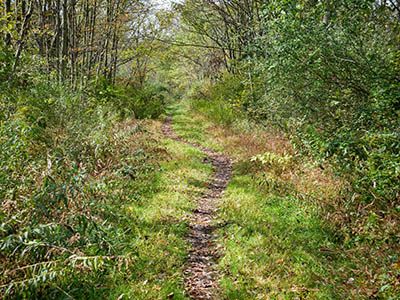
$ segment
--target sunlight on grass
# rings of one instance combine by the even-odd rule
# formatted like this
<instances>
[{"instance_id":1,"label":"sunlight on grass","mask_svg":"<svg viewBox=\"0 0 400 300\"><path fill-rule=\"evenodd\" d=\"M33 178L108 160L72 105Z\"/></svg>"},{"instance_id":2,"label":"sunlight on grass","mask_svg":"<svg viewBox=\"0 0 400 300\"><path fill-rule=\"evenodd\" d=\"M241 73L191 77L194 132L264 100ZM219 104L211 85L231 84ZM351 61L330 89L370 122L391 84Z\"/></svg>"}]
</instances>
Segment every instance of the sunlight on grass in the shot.
<instances>
[{"instance_id":1,"label":"sunlight on grass","mask_svg":"<svg viewBox=\"0 0 400 300\"><path fill-rule=\"evenodd\" d=\"M137 239L133 242L137 251L137 259L130 278L123 280L124 284L112 292L117 297L123 293L127 299L165 299L167 295L174 294L174 299L188 299L184 296L183 277L183 268L187 254L188 245L185 239L187 229L186 224L186 218L193 208L195 197L201 194L205 187L205 183L211 171L211 166L200 163L205 154L191 147L169 139L163 139L162 143L171 159L162 163L155 190L157 191L140 203L140 205L133 203L126 207L134 221L133 226ZM113 274L113 278L121 276Z\"/></svg>"},{"instance_id":2,"label":"sunlight on grass","mask_svg":"<svg viewBox=\"0 0 400 300\"><path fill-rule=\"evenodd\" d=\"M324 245L330 245L329 236L322 230L323 225L317 215L310 213L309 207L291 195L282 197L266 193L255 186L250 177L245 175L236 175L222 200L220 215L229 224L221 231L220 242L226 249L226 254L220 263L220 268L224 273L223 284L226 295L229 299L247 299L259 289L263 291L262 295L279 299L289 299L307 293L311 299L328 297L333 297L330 291L325 290L322 278L332 272L330 264L335 263L329 260L320 250Z\"/></svg>"},{"instance_id":3,"label":"sunlight on grass","mask_svg":"<svg viewBox=\"0 0 400 300\"><path fill-rule=\"evenodd\" d=\"M225 299L333 299L354 298L360 287L351 284L353 280L362 280L357 274L361 262L342 249L340 236L326 224L326 219L321 217L325 204L337 198L344 185L328 170L324 171L310 162L306 163L294 152L285 137L276 133L263 131L259 128L252 132L238 128L234 130L224 127L213 125L207 118L192 111L183 110L179 105L188 105L183 102L177 106L176 125L177 132L196 143L203 144L229 154L237 160L234 176L220 203L219 216L227 225L220 229L218 242L225 251L219 262L219 268L222 275L221 286ZM252 156L265 153L272 153L278 157L289 155L293 157L285 170L280 169L271 162L266 165L251 161ZM204 130L204 136L198 133ZM191 133L185 136L185 132Z\"/></svg>"},{"instance_id":4,"label":"sunlight on grass","mask_svg":"<svg viewBox=\"0 0 400 300\"><path fill-rule=\"evenodd\" d=\"M192 114L188 114L189 106L188 102L182 102L171 107L174 112L173 119L173 125L175 132L177 136L182 138L186 141L198 144L206 148L221 152L223 151L223 147L218 141L212 134L212 128L213 124L200 116L196 116Z\"/></svg>"}]
</instances>

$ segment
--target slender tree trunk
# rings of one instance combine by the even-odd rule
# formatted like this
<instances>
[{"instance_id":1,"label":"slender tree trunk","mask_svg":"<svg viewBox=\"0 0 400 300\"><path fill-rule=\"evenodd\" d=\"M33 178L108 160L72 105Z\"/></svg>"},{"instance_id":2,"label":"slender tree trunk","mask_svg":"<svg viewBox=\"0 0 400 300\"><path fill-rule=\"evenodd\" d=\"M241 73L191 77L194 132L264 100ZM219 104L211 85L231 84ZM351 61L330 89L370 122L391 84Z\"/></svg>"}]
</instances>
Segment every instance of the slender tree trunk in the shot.
<instances>
[{"instance_id":1,"label":"slender tree trunk","mask_svg":"<svg viewBox=\"0 0 400 300\"><path fill-rule=\"evenodd\" d=\"M7 23L9 23L11 20L11 0L6 0L5 3L5 11ZM5 44L7 48L10 48L11 46L11 35L8 31L5 36Z\"/></svg>"},{"instance_id":2,"label":"slender tree trunk","mask_svg":"<svg viewBox=\"0 0 400 300\"><path fill-rule=\"evenodd\" d=\"M20 37L17 45L17 49L13 66L13 74L14 74L18 65L20 56L23 49L23 47L28 29L30 20L33 10L33 2L30 2L29 10L25 16L22 26L20 34Z\"/></svg>"},{"instance_id":3,"label":"slender tree trunk","mask_svg":"<svg viewBox=\"0 0 400 300\"><path fill-rule=\"evenodd\" d=\"M44 28L44 19L43 4L41 0L38 0L37 3L37 9L39 20L39 28L42 29ZM45 56L44 45L44 34L39 34L36 39L39 49L39 53L42 57Z\"/></svg>"},{"instance_id":4,"label":"slender tree trunk","mask_svg":"<svg viewBox=\"0 0 400 300\"><path fill-rule=\"evenodd\" d=\"M63 0L62 11L62 48L61 69L61 79L65 81L66 75L66 69L68 54L69 39L68 28L68 0Z\"/></svg>"},{"instance_id":5,"label":"slender tree trunk","mask_svg":"<svg viewBox=\"0 0 400 300\"><path fill-rule=\"evenodd\" d=\"M70 28L69 29L69 33L70 39L69 37L70 45L71 49L69 57L70 57L70 82L72 87L75 88L75 82L77 69L76 71L76 58L77 54L76 49L76 44L75 19L75 7L76 1L74 0L70 0L69 21Z\"/></svg>"},{"instance_id":6,"label":"slender tree trunk","mask_svg":"<svg viewBox=\"0 0 400 300\"><path fill-rule=\"evenodd\" d=\"M112 14L112 10L113 0L108 0L107 11L107 31L105 45L104 64L104 74L103 74L106 78L110 76L108 76L109 68L108 62L109 50L108 52L110 42L111 34L112 34L111 31Z\"/></svg>"},{"instance_id":7,"label":"slender tree trunk","mask_svg":"<svg viewBox=\"0 0 400 300\"><path fill-rule=\"evenodd\" d=\"M119 15L118 10L114 12L114 18L113 35L111 56L110 67L109 75L109 79L113 85L115 82L116 70L117 66L118 54L118 36L119 26L118 19ZM119 9L120 1L118 0L116 2L116 8Z\"/></svg>"},{"instance_id":8,"label":"slender tree trunk","mask_svg":"<svg viewBox=\"0 0 400 300\"><path fill-rule=\"evenodd\" d=\"M61 5L60 0L57 0L56 3L56 27L55 46L56 68L56 73L57 81L60 81L61 76L60 75L60 37L62 33L61 32L61 22L60 11Z\"/></svg>"},{"instance_id":9,"label":"slender tree trunk","mask_svg":"<svg viewBox=\"0 0 400 300\"><path fill-rule=\"evenodd\" d=\"M90 44L91 50L90 48L89 56L87 64L87 74L88 80L89 82L91 78L93 63L94 65L93 58L94 47L95 29L96 25L97 7L97 1L95 1L93 5L91 21L89 22L91 23L90 28ZM99 50L97 49L96 49L97 51Z\"/></svg>"},{"instance_id":10,"label":"slender tree trunk","mask_svg":"<svg viewBox=\"0 0 400 300\"><path fill-rule=\"evenodd\" d=\"M85 1L84 12L84 25L85 23L83 30L84 31L83 36L83 45L84 51L82 57L81 65L80 82L80 84L81 88L84 84L84 79L86 72L87 74L86 67L86 63L88 55L89 47L89 39L88 39L90 27L89 29L89 4L88 0Z\"/></svg>"}]
</instances>

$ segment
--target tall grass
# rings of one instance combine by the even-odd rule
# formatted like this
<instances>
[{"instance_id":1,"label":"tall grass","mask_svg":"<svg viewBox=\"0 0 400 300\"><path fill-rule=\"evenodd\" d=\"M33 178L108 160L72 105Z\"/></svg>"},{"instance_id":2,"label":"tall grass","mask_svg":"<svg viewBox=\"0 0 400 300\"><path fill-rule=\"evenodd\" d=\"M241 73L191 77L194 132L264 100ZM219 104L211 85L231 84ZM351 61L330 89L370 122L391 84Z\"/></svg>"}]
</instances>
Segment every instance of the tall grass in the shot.
<instances>
[{"instance_id":1,"label":"tall grass","mask_svg":"<svg viewBox=\"0 0 400 300\"><path fill-rule=\"evenodd\" d=\"M218 94L213 90L208 90L207 87L210 87L209 82L205 81L200 81L193 84L189 89L186 95L186 97L189 101L192 108L207 116L216 123L222 125L228 126L234 123L234 121L238 119L238 115L231 103L233 100L228 97L234 98L235 95L231 95L231 90L225 89Z\"/></svg>"},{"instance_id":2,"label":"tall grass","mask_svg":"<svg viewBox=\"0 0 400 300\"><path fill-rule=\"evenodd\" d=\"M0 97L0 204L0 297L22 299L56 298L61 297L88 299L106 295L109 289L111 274L117 272L130 276L137 271L130 267L136 264L141 251L133 238L136 228L132 221L132 211L127 207L131 204L138 205L156 190L158 169L166 151L158 146L158 141L147 132L148 121L132 119L135 114L142 118L158 116L163 110L165 96L164 89L149 88L139 91L127 91L119 87L94 85L85 92L73 91L39 76L26 76L3 82Z\"/></svg>"}]
</instances>

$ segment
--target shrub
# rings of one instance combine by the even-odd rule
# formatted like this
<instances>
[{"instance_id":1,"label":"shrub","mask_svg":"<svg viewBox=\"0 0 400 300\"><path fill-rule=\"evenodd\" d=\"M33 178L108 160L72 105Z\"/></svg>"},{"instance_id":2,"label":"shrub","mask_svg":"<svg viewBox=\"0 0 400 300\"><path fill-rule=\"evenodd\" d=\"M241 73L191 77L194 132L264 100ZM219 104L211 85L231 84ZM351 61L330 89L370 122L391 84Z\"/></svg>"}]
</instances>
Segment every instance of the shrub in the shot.
<instances>
[{"instance_id":1,"label":"shrub","mask_svg":"<svg viewBox=\"0 0 400 300\"><path fill-rule=\"evenodd\" d=\"M187 96L191 103L192 108L206 115L215 122L222 125L231 125L238 117L237 112L240 105L240 94L242 90L241 80L231 75L226 75L222 81L220 81L213 85L206 81L200 81L192 85L188 91Z\"/></svg>"},{"instance_id":2,"label":"shrub","mask_svg":"<svg viewBox=\"0 0 400 300\"><path fill-rule=\"evenodd\" d=\"M136 200L153 189L158 166L156 158L155 142L144 133L144 121L132 120L121 122L121 118L131 113L134 107L134 101L126 108L124 103L129 102L128 93L120 86L112 87L105 82L94 83L87 93L78 92L40 78L24 77L25 85L10 84L0 91L0 107L5 113L0 116L0 272L0 297L20 299L57 298L65 285L71 293L82 284L99 285L105 280L104 274L117 268L121 271L132 262L134 251L127 228L132 225L132 221L123 205ZM163 89L149 88L145 95L151 94L155 103L160 103L157 107L152 106L142 113L143 117L159 115L162 102L154 97L167 93ZM83 283L80 275L82 271L89 272ZM16 83L22 78L15 76Z\"/></svg>"},{"instance_id":3,"label":"shrub","mask_svg":"<svg viewBox=\"0 0 400 300\"><path fill-rule=\"evenodd\" d=\"M121 118L122 118L132 115L139 119L148 118L156 118L164 112L167 99L169 95L169 91L167 87L158 82L146 82L144 86L138 87L134 85L123 86L119 84L111 85L107 79L99 79L92 83L90 91L90 95L94 105L98 104L111 106L114 110L118 112Z\"/></svg>"}]
</instances>

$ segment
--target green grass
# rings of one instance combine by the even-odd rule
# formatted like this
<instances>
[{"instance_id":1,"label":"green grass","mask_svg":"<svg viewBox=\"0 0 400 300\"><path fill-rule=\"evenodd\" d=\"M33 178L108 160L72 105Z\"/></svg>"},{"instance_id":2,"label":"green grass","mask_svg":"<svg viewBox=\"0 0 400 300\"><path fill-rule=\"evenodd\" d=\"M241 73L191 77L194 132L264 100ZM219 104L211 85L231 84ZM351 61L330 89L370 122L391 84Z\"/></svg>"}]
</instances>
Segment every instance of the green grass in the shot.
<instances>
[{"instance_id":1,"label":"green grass","mask_svg":"<svg viewBox=\"0 0 400 300\"><path fill-rule=\"evenodd\" d=\"M26 180L19 190L8 194L10 201L4 203L1 215L1 270L0 285L12 285L12 292L7 296L19 299L166 299L170 294L175 299L185 299L183 270L190 246L186 240L187 230L187 218L195 206L194 200L204 192L212 174L212 166L202 163L205 155L195 148L162 136L160 121L138 121L100 118L84 124L78 120L64 130L45 131L49 142L23 146L28 150L19 155L14 148L8 151L24 163L15 167L15 180ZM288 149L281 136L260 136L218 127L205 117L191 111L187 101L170 105L166 113L173 113L173 126L176 134L186 140L220 152L229 153L237 160L234 169L234 176L220 202L219 221L224 220L226 225L218 230L218 242L225 251L217 266L221 275L221 292L226 299L362 299L368 294L380 299L396 299L396 279L400 271L397 255L383 257L380 247L368 248L368 241L356 241L362 234L349 237L335 231L324 215L319 202L332 200L341 190L334 188L336 182L317 172L306 171L313 166L299 158L291 160L287 174L270 162L267 166L255 165L250 158L257 153L273 152L282 156ZM36 267L36 263L54 261L58 263ZM26 162L21 154L30 158ZM11 147L5 142L4 149Z\"/></svg>"},{"instance_id":2,"label":"green grass","mask_svg":"<svg viewBox=\"0 0 400 300\"><path fill-rule=\"evenodd\" d=\"M336 297L329 287L329 280L335 271L332 266L337 266L337 261L329 254L321 250L330 248L332 244L332 236L323 230L324 226L315 211L293 195L288 194L284 196L269 193L254 184L254 178L245 174L236 173L221 203L220 217L224 219L228 224L220 233L220 243L226 247L226 253L220 264L220 268L224 275L222 283L226 297L230 299L290 299L307 296L311 299L332 299Z\"/></svg>"},{"instance_id":3,"label":"green grass","mask_svg":"<svg viewBox=\"0 0 400 300\"><path fill-rule=\"evenodd\" d=\"M187 254L187 244L184 238L186 231L186 218L193 208L193 198L199 195L204 188L210 170L207 166L201 163L202 154L198 151L181 143L164 138L162 142L170 156L168 161L162 163L157 185L158 192L149 197L141 206L129 205L127 208L131 213L133 219L137 238L137 249L140 249L136 267L134 265L135 275L118 288L118 293L124 293L128 299L165 299L169 294L174 293L174 299L185 299L183 284L183 268ZM205 184L193 184L193 178ZM117 296L116 292L112 293Z\"/></svg>"},{"instance_id":4,"label":"green grass","mask_svg":"<svg viewBox=\"0 0 400 300\"><path fill-rule=\"evenodd\" d=\"M161 163L161 167L154 188L155 192L138 203L130 203L124 207L129 213L131 219L132 237L132 247L137 251L135 260L126 273L112 272L108 276L111 287L107 293L101 293L95 296L105 299L114 299L123 294L123 299L164 299L173 292L175 299L187 299L184 293L183 278L183 267L186 261L188 245L185 239L187 229L186 224L186 218L194 207L193 200L204 190L210 171L210 167L201 163L204 155L199 151L181 143L165 138L160 138L159 142L168 154L168 160Z\"/></svg>"},{"instance_id":5,"label":"green grass","mask_svg":"<svg viewBox=\"0 0 400 300\"><path fill-rule=\"evenodd\" d=\"M332 271L331 267L333 262L325 255L320 250L331 245L330 235L323 231L323 225L313 207L303 202L292 194L281 196L273 191L269 192L259 186L254 175L243 173L238 166L235 170L234 177L220 203L219 217L228 224L219 233L219 242L226 250L224 257L220 260L219 269L223 275L221 285L224 296L228 299L293 299L307 294L310 299L318 298L324 299L336 297L326 288L321 289L321 280L325 277L329 277ZM184 102L177 110L174 120L177 135L196 143L221 151L221 144L216 144L211 136L207 134L211 124L203 118L197 118L192 114L188 113Z\"/></svg>"},{"instance_id":6,"label":"green grass","mask_svg":"<svg viewBox=\"0 0 400 300\"><path fill-rule=\"evenodd\" d=\"M188 101L184 101L170 106L169 112L173 112L173 127L176 135L182 138L186 141L198 144L206 148L221 152L223 148L222 144L217 141L211 134L213 123L208 121L203 118L200 118L188 113L190 109Z\"/></svg>"},{"instance_id":7,"label":"green grass","mask_svg":"<svg viewBox=\"0 0 400 300\"><path fill-rule=\"evenodd\" d=\"M201 162L204 156L199 150L168 138L159 137L160 146L166 150L168 159L162 162L156 185L151 196L141 201L141 205L130 204L126 206L133 220L132 224L135 228L137 245L135 249L140 249L137 260L137 265L133 266L133 274L127 279L115 280L119 277L113 274L109 277L120 284L107 299L124 294L127 299L165 299L167 295L174 294L174 299L188 299L184 294L183 279L183 267L186 262L187 250L189 246L185 239L187 229L186 225L187 217L194 207L194 199L200 196L206 186L207 180L211 173L211 167ZM174 112L174 118L179 116L179 112Z\"/></svg>"},{"instance_id":8,"label":"green grass","mask_svg":"<svg viewBox=\"0 0 400 300\"><path fill-rule=\"evenodd\" d=\"M1 257L0 297L20 299L164 299L173 293L175 299L187 299L184 292L183 269L188 252L186 218L194 206L193 200L206 188L207 180L211 173L211 167L201 163L205 155L194 148L162 136L160 122L113 119L86 124L75 120L81 126L65 130L47 131L50 141L39 152L34 144L25 168L16 170L15 174L30 173L30 181L23 184L14 196L15 202L1 202L11 206L1 211ZM52 174L43 179L43 169ZM33 173L30 165L35 165L39 171ZM29 214L25 205L30 205Z\"/></svg>"},{"instance_id":9,"label":"green grass","mask_svg":"<svg viewBox=\"0 0 400 300\"><path fill-rule=\"evenodd\" d=\"M199 116L197 111L188 111L188 104L184 102L176 107L177 112L174 125L179 136L183 136L191 141L219 151L224 149L238 160L234 168L234 176L220 202L219 218L227 225L219 229L218 243L223 247L225 253L219 262L218 268L222 276L220 285L224 299L363 299L367 295L375 295L377 299L399 299L390 286L379 286L384 282L393 282L392 272L389 264L375 274L370 272L375 269L372 256L380 254L377 249L353 246L354 240L346 246L342 233L334 230L333 224L329 223L321 208L320 200L329 201L335 197L337 190L328 191L323 188L334 187L335 181L327 182L328 179L317 172L309 179L297 185L287 177L280 175L272 170L253 167L246 152L254 152L257 146L252 142L242 142L247 138L243 132L240 138L231 136L237 134L217 127L214 132L209 132L213 125L207 116ZM290 167L296 170L306 170L310 165L298 158ZM314 181L321 180L320 187ZM302 177L313 174L305 172ZM253 149L243 149L250 145ZM391 261L396 261L396 257L392 257ZM304 186L309 188L300 190Z\"/></svg>"}]
</instances>

